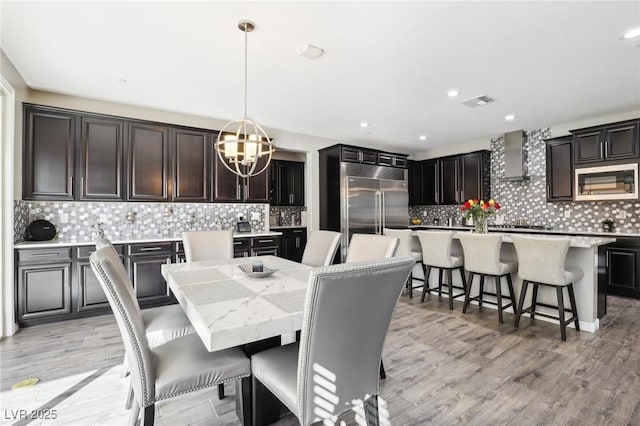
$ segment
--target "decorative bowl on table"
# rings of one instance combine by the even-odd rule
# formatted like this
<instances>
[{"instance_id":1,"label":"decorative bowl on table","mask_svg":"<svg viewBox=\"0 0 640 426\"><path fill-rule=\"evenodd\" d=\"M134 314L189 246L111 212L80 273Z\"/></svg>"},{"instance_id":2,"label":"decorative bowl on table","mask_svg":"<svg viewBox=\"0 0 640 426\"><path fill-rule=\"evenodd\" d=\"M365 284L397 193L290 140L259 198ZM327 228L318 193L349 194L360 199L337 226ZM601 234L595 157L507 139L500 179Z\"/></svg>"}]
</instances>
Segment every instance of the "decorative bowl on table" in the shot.
<instances>
[{"instance_id":1,"label":"decorative bowl on table","mask_svg":"<svg viewBox=\"0 0 640 426\"><path fill-rule=\"evenodd\" d=\"M243 264L237 265L243 273L244 272L247 276L254 278L262 278L267 277L273 274L276 270L268 268L268 267L262 265L262 271L254 271L254 265L250 263L245 263L247 264Z\"/></svg>"},{"instance_id":2,"label":"decorative bowl on table","mask_svg":"<svg viewBox=\"0 0 640 426\"><path fill-rule=\"evenodd\" d=\"M418 225L422 224L422 220L418 218L414 218L410 220L413 225Z\"/></svg>"}]
</instances>

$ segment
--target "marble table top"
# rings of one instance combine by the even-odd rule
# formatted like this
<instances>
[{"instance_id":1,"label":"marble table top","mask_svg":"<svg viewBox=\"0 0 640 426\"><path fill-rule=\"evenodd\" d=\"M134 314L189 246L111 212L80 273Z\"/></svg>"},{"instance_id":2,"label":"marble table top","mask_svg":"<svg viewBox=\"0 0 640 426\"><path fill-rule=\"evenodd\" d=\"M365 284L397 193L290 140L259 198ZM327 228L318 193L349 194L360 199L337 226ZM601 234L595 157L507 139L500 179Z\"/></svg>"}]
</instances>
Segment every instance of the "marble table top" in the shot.
<instances>
[{"instance_id":1,"label":"marble table top","mask_svg":"<svg viewBox=\"0 0 640 426\"><path fill-rule=\"evenodd\" d=\"M208 350L215 351L261 340L299 330L302 326L303 309L308 280L312 268L304 265L274 256L259 256L217 261L198 262L162 265L162 274ZM265 266L276 271L272 276L262 278L252 278L243 273L237 265L252 262L257 259L262 260Z\"/></svg>"}]
</instances>

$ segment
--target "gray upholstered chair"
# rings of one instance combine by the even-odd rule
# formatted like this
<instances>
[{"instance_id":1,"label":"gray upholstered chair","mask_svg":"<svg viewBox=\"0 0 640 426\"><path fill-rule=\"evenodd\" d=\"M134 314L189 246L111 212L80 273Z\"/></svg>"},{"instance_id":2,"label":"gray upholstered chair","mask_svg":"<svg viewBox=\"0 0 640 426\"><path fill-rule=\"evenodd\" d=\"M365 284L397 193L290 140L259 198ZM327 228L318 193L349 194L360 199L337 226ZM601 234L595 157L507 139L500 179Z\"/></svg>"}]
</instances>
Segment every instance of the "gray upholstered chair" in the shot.
<instances>
[{"instance_id":1,"label":"gray upholstered chair","mask_svg":"<svg viewBox=\"0 0 640 426\"><path fill-rule=\"evenodd\" d=\"M514 293L511 274L517 270L517 263L513 262L501 261L500 256L503 234L482 234L466 232L459 232L458 238L462 246L464 255L464 267L470 273L467 282L467 289L462 313L466 313L471 300L477 301L480 308L485 303L497 306L499 323L503 323L503 311L511 307L515 315L517 307L517 301ZM494 293L485 290L485 276L493 276L496 289ZM475 275L479 275L480 279L478 296L471 297L471 289L473 285L473 279ZM508 295L502 296L502 277L506 277ZM486 294L495 297L495 302L483 299ZM503 304L503 298L509 299L509 303Z\"/></svg>"},{"instance_id":2,"label":"gray upholstered chair","mask_svg":"<svg viewBox=\"0 0 640 426\"><path fill-rule=\"evenodd\" d=\"M398 246L398 238L372 234L353 234L349 245L345 263L350 263L363 261L367 261L386 258L394 256Z\"/></svg>"},{"instance_id":3,"label":"gray upholstered chair","mask_svg":"<svg viewBox=\"0 0 640 426\"><path fill-rule=\"evenodd\" d=\"M301 263L305 265L316 267L327 266L331 264L333 260L340 243L340 233L331 231L314 231L309 236L302 258Z\"/></svg>"},{"instance_id":4,"label":"gray upholstered chair","mask_svg":"<svg viewBox=\"0 0 640 426\"><path fill-rule=\"evenodd\" d=\"M425 281L421 301L424 302L426 293L437 290L440 297L442 294L442 285L448 286L449 310L453 310L453 299L466 295L466 280L463 268L463 256L452 256L452 247L453 233L449 231L416 231L423 253L423 264ZM438 278L438 286L433 288L429 287L429 276L432 268L437 268L439 273ZM463 287L453 286L452 271L457 269L460 274ZM448 283L443 283L443 274L446 270ZM461 289L463 292L453 295L453 288Z\"/></svg>"},{"instance_id":5,"label":"gray upholstered chair","mask_svg":"<svg viewBox=\"0 0 640 426\"><path fill-rule=\"evenodd\" d=\"M205 230L203 231L186 231L182 233L185 255L187 262L203 261L225 259L233 259L233 234L232 230Z\"/></svg>"},{"instance_id":6,"label":"gray upholstered chair","mask_svg":"<svg viewBox=\"0 0 640 426\"><path fill-rule=\"evenodd\" d=\"M576 330L580 331L578 315L573 288L573 283L583 276L582 270L565 270L565 263L570 244L570 238L540 237L528 237L512 235L512 237L518 258L518 274L522 281L522 285L518 307L515 320L515 327L518 327L522 313L528 312L533 320L537 315L558 320L560 324L561 340L566 341L566 325L573 321ZM558 306L537 302L538 285L556 288ZM529 283L533 285L531 307L524 309L524 303ZM536 310L537 305L558 310L559 316L550 315ZM570 309L564 307L563 290L566 286L570 303ZM565 315L567 311L573 314L571 318L565 320Z\"/></svg>"},{"instance_id":7,"label":"gray upholstered chair","mask_svg":"<svg viewBox=\"0 0 640 426\"><path fill-rule=\"evenodd\" d=\"M395 254L396 257L413 257L416 263L422 263L422 250L420 246L419 239L413 235L413 231L409 229L392 229L384 228L384 235L391 237L398 238L398 247ZM413 289L424 287L424 280L414 277L412 271L407 282L407 287L409 295L409 298L413 298ZM414 280L418 281L422 281L423 285L414 286L413 283Z\"/></svg>"},{"instance_id":8,"label":"gray upholstered chair","mask_svg":"<svg viewBox=\"0 0 640 426\"><path fill-rule=\"evenodd\" d=\"M384 340L399 296L414 263L413 258L393 258L366 262L334 265L315 269L311 274L306 296L301 337L299 342L266 350L251 357L254 395L268 390L284 403L296 416L302 425L308 425L317 421L335 416L354 407L354 402L359 401L375 408L378 392L378 371ZM259 414L262 408L254 405L254 415ZM259 398L254 398L254 403L259 404Z\"/></svg>"},{"instance_id":9,"label":"gray upholstered chair","mask_svg":"<svg viewBox=\"0 0 640 426\"><path fill-rule=\"evenodd\" d=\"M143 412L141 425L153 425L155 414L155 404L160 401L229 381L247 380L250 375L250 361L239 347L210 353L196 334L191 334L177 338L154 348L150 348L145 325L138 305L130 289L131 283L125 270L120 267L121 261L107 246L96 250L90 257L90 263L104 291L115 316L125 347L125 352L131 367L131 380L135 401L129 423L135 426L142 407Z\"/></svg>"}]
</instances>

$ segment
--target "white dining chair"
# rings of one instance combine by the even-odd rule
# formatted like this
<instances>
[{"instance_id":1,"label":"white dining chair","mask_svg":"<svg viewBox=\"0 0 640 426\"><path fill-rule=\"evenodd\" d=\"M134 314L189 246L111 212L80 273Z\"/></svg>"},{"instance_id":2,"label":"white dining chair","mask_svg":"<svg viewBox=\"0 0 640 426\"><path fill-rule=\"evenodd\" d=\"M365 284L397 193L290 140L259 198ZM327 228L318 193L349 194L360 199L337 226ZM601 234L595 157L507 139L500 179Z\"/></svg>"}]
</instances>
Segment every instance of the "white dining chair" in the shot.
<instances>
[{"instance_id":1,"label":"white dining chair","mask_svg":"<svg viewBox=\"0 0 640 426\"><path fill-rule=\"evenodd\" d=\"M331 264L333 260L340 243L340 238L341 234L338 232L319 230L311 233L308 239L302 258L301 263L305 265L316 267L327 266Z\"/></svg>"},{"instance_id":2,"label":"white dining chair","mask_svg":"<svg viewBox=\"0 0 640 426\"><path fill-rule=\"evenodd\" d=\"M125 348L125 352L131 368L131 381L135 403L129 419L129 425L136 425L141 411L142 415L141 424L145 426L153 426L155 417L155 406L157 402L230 381L247 380L250 375L250 362L242 350L238 347L209 353L197 334L189 334L172 340L154 348L150 347L141 311L130 289L132 284L118 257L107 246L98 249L90 255L90 263L107 298L114 314ZM248 395L237 396L246 398L242 403L249 403Z\"/></svg>"},{"instance_id":3,"label":"white dining chair","mask_svg":"<svg viewBox=\"0 0 640 426\"><path fill-rule=\"evenodd\" d=\"M398 238L391 237L373 234L360 234L354 233L351 238L345 263L349 263L387 258L394 256L398 246Z\"/></svg>"},{"instance_id":4,"label":"white dining chair","mask_svg":"<svg viewBox=\"0 0 640 426\"><path fill-rule=\"evenodd\" d=\"M232 230L204 230L200 231L186 231L182 233L186 261L190 262L229 259L233 259L233 251L234 243Z\"/></svg>"},{"instance_id":5,"label":"white dining chair","mask_svg":"<svg viewBox=\"0 0 640 426\"><path fill-rule=\"evenodd\" d=\"M267 391L273 393L297 418L301 425L307 425L337 416L359 403L363 404L370 424L378 424L378 412L377 397L379 390L378 368L380 363L384 341L399 296L414 263L414 259L405 257L336 265L314 269L311 274L306 295L300 341L260 352L251 356L251 366L253 377L253 393L258 396ZM261 411L260 398L254 398L254 415Z\"/></svg>"}]
</instances>

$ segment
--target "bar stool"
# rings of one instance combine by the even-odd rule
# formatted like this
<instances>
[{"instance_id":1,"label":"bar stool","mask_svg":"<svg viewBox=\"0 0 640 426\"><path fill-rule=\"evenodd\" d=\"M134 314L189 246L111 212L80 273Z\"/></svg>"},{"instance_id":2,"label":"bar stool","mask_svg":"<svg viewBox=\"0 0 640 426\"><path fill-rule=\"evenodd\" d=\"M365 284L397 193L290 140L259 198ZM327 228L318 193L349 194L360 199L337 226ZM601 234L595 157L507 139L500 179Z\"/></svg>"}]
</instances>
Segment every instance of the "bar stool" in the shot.
<instances>
[{"instance_id":1,"label":"bar stool","mask_svg":"<svg viewBox=\"0 0 640 426\"><path fill-rule=\"evenodd\" d=\"M499 234L458 233L458 237L463 249L465 268L469 273L469 278L467 282L467 291L463 308L465 314L471 300L478 301L478 306L482 307L483 302L489 304L497 306L499 322L503 324L503 311L512 306L515 315L517 311L517 302L514 293L511 274L516 270L517 266L516 262L504 262L500 260L500 253L503 235ZM493 276L496 288L495 293L485 291L484 282L486 276ZM474 297L470 297L473 279L476 274L480 275L479 294ZM506 277L509 296L502 296L502 277ZM497 301L484 300L484 295L489 295L495 297ZM503 298L509 299L509 303L503 306Z\"/></svg>"},{"instance_id":2,"label":"bar stool","mask_svg":"<svg viewBox=\"0 0 640 426\"><path fill-rule=\"evenodd\" d=\"M391 237L398 238L399 241L395 256L398 257L412 257L416 263L422 263L422 253L419 241L417 237L413 235L413 231L409 229L390 229L384 228L384 235ZM424 280L413 276L413 268L406 285L410 299L413 297L413 290L424 286ZM421 281L423 285L414 286L413 283L414 280Z\"/></svg>"},{"instance_id":3,"label":"bar stool","mask_svg":"<svg viewBox=\"0 0 640 426\"><path fill-rule=\"evenodd\" d=\"M421 300L424 303L426 293L437 290L439 297L442 295L442 285L448 286L449 305L449 309L453 311L453 299L466 295L466 291L467 285L463 265L463 257L452 256L451 251L452 245L453 233L449 231L417 231L416 233L419 239L423 254L424 284ZM429 287L429 277L432 268L437 268L439 273L438 278L438 286L433 288ZM452 273L453 270L458 270L460 274L463 287L453 286ZM462 289L464 292L454 295L453 293L453 288ZM443 274L446 270L448 283L443 283Z\"/></svg>"},{"instance_id":4,"label":"bar stool","mask_svg":"<svg viewBox=\"0 0 640 426\"><path fill-rule=\"evenodd\" d=\"M518 310L515 320L515 327L518 327L521 315L525 312L529 312L532 320L538 315L548 318L559 320L562 341L566 341L566 325L573 321L576 329L580 330L577 310L573 287L573 283L581 278L583 274L581 270L565 270L565 262L570 243L570 238L540 238L517 236L513 235L513 241L519 261L518 274L523 281L519 301ZM538 285L542 285L555 288L557 296L558 306L537 302ZM531 307L524 309L524 301L529 283L533 285L533 290ZM558 310L558 317L535 310L539 306ZM564 308L563 290L567 288L571 309ZM573 316L565 321L565 315L568 310Z\"/></svg>"}]
</instances>

